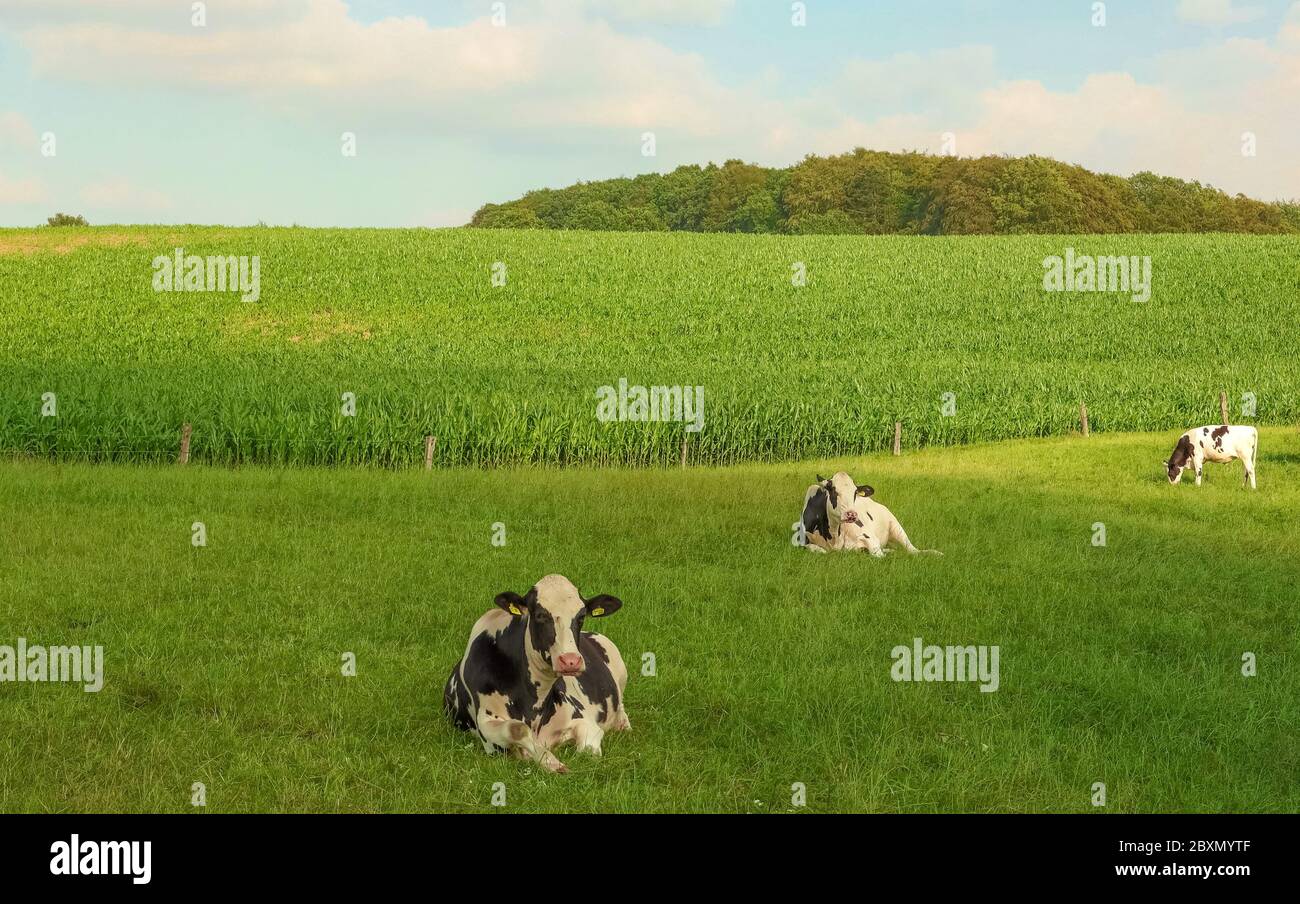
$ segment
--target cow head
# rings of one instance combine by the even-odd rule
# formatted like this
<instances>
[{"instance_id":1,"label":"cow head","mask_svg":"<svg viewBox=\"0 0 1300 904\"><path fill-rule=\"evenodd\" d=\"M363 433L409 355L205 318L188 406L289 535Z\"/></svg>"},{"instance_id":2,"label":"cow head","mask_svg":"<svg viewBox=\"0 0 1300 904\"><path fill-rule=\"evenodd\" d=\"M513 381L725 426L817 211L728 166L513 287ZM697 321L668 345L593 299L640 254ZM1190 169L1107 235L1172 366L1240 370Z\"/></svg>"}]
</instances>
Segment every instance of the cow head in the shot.
<instances>
[{"instance_id":1,"label":"cow head","mask_svg":"<svg viewBox=\"0 0 1300 904\"><path fill-rule=\"evenodd\" d=\"M838 520L847 520L851 523L861 523L858 519L858 514L854 508L855 499L871 497L875 490L869 485L857 485L848 473L840 471L829 479L818 475L817 482L828 494L828 510L832 518Z\"/></svg>"},{"instance_id":2,"label":"cow head","mask_svg":"<svg viewBox=\"0 0 1300 904\"><path fill-rule=\"evenodd\" d=\"M1191 442L1187 436L1182 436L1179 440L1168 461L1164 463L1170 484L1176 484L1180 482L1183 471L1190 467L1193 454Z\"/></svg>"},{"instance_id":3,"label":"cow head","mask_svg":"<svg viewBox=\"0 0 1300 904\"><path fill-rule=\"evenodd\" d=\"M529 646L540 661L539 666L559 676L572 677L582 674L587 666L577 643L586 617L602 617L615 613L623 604L615 597L603 594L585 600L568 579L559 575L549 575L541 580L523 596L509 591L498 594L495 600L497 605L515 618L525 620Z\"/></svg>"}]
</instances>

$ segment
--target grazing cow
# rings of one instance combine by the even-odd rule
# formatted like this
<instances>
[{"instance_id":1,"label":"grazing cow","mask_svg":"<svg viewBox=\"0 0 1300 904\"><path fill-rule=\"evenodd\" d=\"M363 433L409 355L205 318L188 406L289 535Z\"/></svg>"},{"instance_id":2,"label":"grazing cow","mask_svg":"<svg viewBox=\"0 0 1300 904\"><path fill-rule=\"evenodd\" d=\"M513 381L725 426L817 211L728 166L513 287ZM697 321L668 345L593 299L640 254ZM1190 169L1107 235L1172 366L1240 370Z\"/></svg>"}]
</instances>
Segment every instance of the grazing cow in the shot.
<instances>
[{"instance_id":1,"label":"grazing cow","mask_svg":"<svg viewBox=\"0 0 1300 904\"><path fill-rule=\"evenodd\" d=\"M1245 469L1244 480L1252 489L1256 489L1256 457L1258 437L1256 428L1248 426L1206 426L1189 430L1180 437L1168 461L1164 463L1170 484L1179 484L1183 471L1192 468L1195 472L1195 482L1197 486L1201 485L1203 464L1207 461L1226 463L1238 458L1242 460Z\"/></svg>"},{"instance_id":2,"label":"grazing cow","mask_svg":"<svg viewBox=\"0 0 1300 904\"><path fill-rule=\"evenodd\" d=\"M805 498L804 527L808 548L823 552L830 550L866 550L876 557L883 557L891 543L912 554L943 555L937 550L921 550L913 545L898 520L889 509L873 499L874 491L870 486L858 486L846 472L839 472L828 480L818 477L818 484L809 488Z\"/></svg>"},{"instance_id":3,"label":"grazing cow","mask_svg":"<svg viewBox=\"0 0 1300 904\"><path fill-rule=\"evenodd\" d=\"M569 771L550 750L570 741L580 750L599 756L604 732L631 729L622 698L628 673L616 645L602 635L582 632L584 618L610 616L622 606L620 599L604 594L585 600L566 577L551 574L537 582L524 596L504 591L494 599L499 608L489 611L475 623L464 655L450 675L444 693L444 708L458 729L476 732L488 754L505 750L557 773Z\"/></svg>"}]
</instances>

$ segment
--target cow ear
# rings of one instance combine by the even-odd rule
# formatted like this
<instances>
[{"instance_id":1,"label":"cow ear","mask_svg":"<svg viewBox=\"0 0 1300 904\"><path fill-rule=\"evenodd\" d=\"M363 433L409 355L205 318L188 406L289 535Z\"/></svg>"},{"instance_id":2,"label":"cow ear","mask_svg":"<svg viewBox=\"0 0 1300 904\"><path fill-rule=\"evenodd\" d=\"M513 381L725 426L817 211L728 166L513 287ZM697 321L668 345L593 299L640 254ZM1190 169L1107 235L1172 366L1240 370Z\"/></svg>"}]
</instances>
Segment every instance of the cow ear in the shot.
<instances>
[{"instance_id":1,"label":"cow ear","mask_svg":"<svg viewBox=\"0 0 1300 904\"><path fill-rule=\"evenodd\" d=\"M856 490L855 497L871 497L874 493L874 488L868 485L856 485Z\"/></svg>"},{"instance_id":2,"label":"cow ear","mask_svg":"<svg viewBox=\"0 0 1300 904\"><path fill-rule=\"evenodd\" d=\"M820 484L829 482L828 479L818 474L815 480Z\"/></svg>"},{"instance_id":3,"label":"cow ear","mask_svg":"<svg viewBox=\"0 0 1300 904\"><path fill-rule=\"evenodd\" d=\"M514 592L506 591L499 594L495 597L495 604L510 614L517 617L524 615L527 610L527 605L523 597Z\"/></svg>"},{"instance_id":4,"label":"cow ear","mask_svg":"<svg viewBox=\"0 0 1300 904\"><path fill-rule=\"evenodd\" d=\"M622 601L614 596L601 594L584 601L590 617L602 617L615 613L622 605Z\"/></svg>"}]
</instances>

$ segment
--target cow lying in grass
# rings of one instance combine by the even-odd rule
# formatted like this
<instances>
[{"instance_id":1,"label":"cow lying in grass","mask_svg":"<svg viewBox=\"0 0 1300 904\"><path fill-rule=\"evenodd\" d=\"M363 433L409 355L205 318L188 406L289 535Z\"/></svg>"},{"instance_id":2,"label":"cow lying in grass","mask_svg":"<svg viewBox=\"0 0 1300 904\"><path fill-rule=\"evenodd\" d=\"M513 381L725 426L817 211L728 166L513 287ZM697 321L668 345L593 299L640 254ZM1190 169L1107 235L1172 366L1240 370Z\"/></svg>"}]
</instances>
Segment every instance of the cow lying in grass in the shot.
<instances>
[{"instance_id":1,"label":"cow lying in grass","mask_svg":"<svg viewBox=\"0 0 1300 904\"><path fill-rule=\"evenodd\" d=\"M871 486L857 485L847 473L839 472L829 479L818 476L817 482L806 490L802 521L804 544L811 551L865 550L877 557L883 557L892 543L912 554L942 555L938 550L921 550L913 545L897 519L889 509L872 499L875 490Z\"/></svg>"},{"instance_id":2,"label":"cow lying in grass","mask_svg":"<svg viewBox=\"0 0 1300 904\"><path fill-rule=\"evenodd\" d=\"M570 581L561 575L548 575L522 596L505 591L494 599L498 608L488 612L475 623L464 655L448 679L444 694L444 708L458 729L476 732L488 754L505 750L555 772L568 772L551 750L571 741L579 750L599 757L604 733L631 728L622 700L628 673L617 647L602 635L582 632L584 618L610 616L623 605L619 599L604 594L584 600Z\"/></svg>"},{"instance_id":3,"label":"cow lying in grass","mask_svg":"<svg viewBox=\"0 0 1300 904\"><path fill-rule=\"evenodd\" d=\"M1168 478L1171 484L1179 484L1184 470L1194 469L1196 486L1200 486L1202 479L1202 469L1205 461L1226 463L1240 457L1244 466L1244 480L1252 489L1256 489L1256 457L1258 436L1256 428L1247 426L1205 426L1189 430L1182 435L1165 465Z\"/></svg>"}]
</instances>

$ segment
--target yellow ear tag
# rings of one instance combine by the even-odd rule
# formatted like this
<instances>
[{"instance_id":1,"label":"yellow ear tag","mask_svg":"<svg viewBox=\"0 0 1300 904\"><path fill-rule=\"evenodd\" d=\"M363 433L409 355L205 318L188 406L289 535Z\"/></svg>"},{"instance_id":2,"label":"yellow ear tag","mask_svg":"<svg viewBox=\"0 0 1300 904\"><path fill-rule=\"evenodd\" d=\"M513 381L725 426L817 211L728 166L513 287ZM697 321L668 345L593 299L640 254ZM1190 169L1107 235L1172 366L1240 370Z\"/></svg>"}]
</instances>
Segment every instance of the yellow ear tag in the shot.
<instances>
[{"instance_id":1,"label":"yellow ear tag","mask_svg":"<svg viewBox=\"0 0 1300 904\"><path fill-rule=\"evenodd\" d=\"M517 607L513 605L509 605L509 610L512 614L518 616L522 615L522 611Z\"/></svg>"},{"instance_id":2,"label":"yellow ear tag","mask_svg":"<svg viewBox=\"0 0 1300 904\"><path fill-rule=\"evenodd\" d=\"M594 617L598 617L603 615L606 609L598 607L591 611L591 615Z\"/></svg>"}]
</instances>

